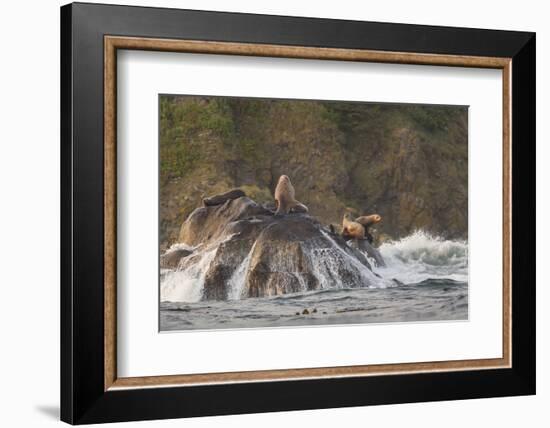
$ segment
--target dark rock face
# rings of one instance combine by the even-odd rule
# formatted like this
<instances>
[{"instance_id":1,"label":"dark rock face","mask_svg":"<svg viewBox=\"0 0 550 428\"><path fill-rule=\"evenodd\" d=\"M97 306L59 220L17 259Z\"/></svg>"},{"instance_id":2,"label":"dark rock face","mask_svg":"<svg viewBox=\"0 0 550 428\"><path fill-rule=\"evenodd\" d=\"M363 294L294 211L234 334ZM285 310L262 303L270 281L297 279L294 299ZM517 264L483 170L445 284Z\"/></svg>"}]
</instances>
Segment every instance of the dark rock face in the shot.
<instances>
[{"instance_id":1,"label":"dark rock face","mask_svg":"<svg viewBox=\"0 0 550 428\"><path fill-rule=\"evenodd\" d=\"M264 216L272 213L247 197L240 197L242 198L228 200L224 203L220 205L203 207L195 209L181 227L178 242L183 242L192 246L212 242L221 237L233 233L240 233L239 228L247 223L232 224L236 222L250 220L254 217L260 215ZM248 231L254 228L247 228Z\"/></svg>"},{"instance_id":2,"label":"dark rock face","mask_svg":"<svg viewBox=\"0 0 550 428\"><path fill-rule=\"evenodd\" d=\"M247 197L228 200L220 205L197 208L189 216L180 229L179 241L195 248L194 254L177 261L178 270L192 269L194 264L206 260L203 277L195 272L197 280L202 288L200 294L204 300L219 300L271 296L327 288L368 286L378 279L365 255L378 251L369 245L367 251L360 245L357 249L348 244L338 235L332 233L312 216L304 213L293 213L277 217L269 210ZM166 265L170 262L166 256Z\"/></svg>"},{"instance_id":3,"label":"dark rock face","mask_svg":"<svg viewBox=\"0 0 550 428\"><path fill-rule=\"evenodd\" d=\"M349 206L357 210L357 215L377 213L384 217L383 232L396 240L419 229L449 239L466 239L468 232L468 108L463 106L355 103L324 101L271 100L180 96L165 99L161 107L161 128L160 241L163 249L177 241L178 232L183 220L210 195L220 194L238 187L259 204L270 202L280 174L290 175L298 197L323 224L340 224L344 210ZM186 132L185 145L180 142L182 129ZM187 154L186 162L180 163L179 156ZM196 121L198 113L203 120ZM227 125L220 130L219 123Z\"/></svg>"},{"instance_id":4,"label":"dark rock face","mask_svg":"<svg viewBox=\"0 0 550 428\"><path fill-rule=\"evenodd\" d=\"M386 267L385 262L380 253L367 239L362 240L350 240L349 243L353 248L356 248L367 254L369 257L373 259L376 265L382 267Z\"/></svg>"}]
</instances>

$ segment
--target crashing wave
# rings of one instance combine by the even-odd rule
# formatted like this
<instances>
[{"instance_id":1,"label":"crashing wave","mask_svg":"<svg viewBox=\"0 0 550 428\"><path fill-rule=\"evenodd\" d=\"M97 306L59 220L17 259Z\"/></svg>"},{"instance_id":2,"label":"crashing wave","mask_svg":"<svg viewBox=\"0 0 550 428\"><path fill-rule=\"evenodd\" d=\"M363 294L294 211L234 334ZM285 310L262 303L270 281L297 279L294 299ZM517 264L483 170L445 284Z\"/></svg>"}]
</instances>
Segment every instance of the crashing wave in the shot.
<instances>
[{"instance_id":1,"label":"crashing wave","mask_svg":"<svg viewBox=\"0 0 550 428\"><path fill-rule=\"evenodd\" d=\"M357 273L363 287L383 288L403 284L417 284L430 280L445 279L461 282L468 282L468 246L466 241L446 240L423 231L417 231L412 234L399 240L386 242L380 246L379 250L386 262L387 267L376 267L374 260L370 259L373 271L336 245L330 248L310 248L304 245L304 252L311 263L313 272L321 290L349 288L354 285L343 282L339 271L344 265L349 270ZM220 244L228 239L191 255L177 270L163 272L161 280L161 301L184 302L197 302L202 299L206 273L215 257ZM238 300L246 296L246 278L254 249L254 245L228 280L228 300ZM168 250L185 249L197 249L183 244L177 244ZM333 240L330 236L323 232L326 239ZM308 291L304 283L302 292ZM286 264L281 260L281 267Z\"/></svg>"},{"instance_id":2,"label":"crashing wave","mask_svg":"<svg viewBox=\"0 0 550 428\"><path fill-rule=\"evenodd\" d=\"M380 252L386 261L387 267L375 270L385 277L392 277L403 283L414 284L430 279L448 279L460 282L468 282L468 246L467 241L457 240L448 240L419 230L399 240L386 242L379 247Z\"/></svg>"},{"instance_id":3,"label":"crashing wave","mask_svg":"<svg viewBox=\"0 0 550 428\"><path fill-rule=\"evenodd\" d=\"M164 274L161 280L161 301L182 302L199 302L202 298L205 277L211 262L214 258L217 250L216 248L191 257L187 262L185 268L169 272Z\"/></svg>"}]
</instances>

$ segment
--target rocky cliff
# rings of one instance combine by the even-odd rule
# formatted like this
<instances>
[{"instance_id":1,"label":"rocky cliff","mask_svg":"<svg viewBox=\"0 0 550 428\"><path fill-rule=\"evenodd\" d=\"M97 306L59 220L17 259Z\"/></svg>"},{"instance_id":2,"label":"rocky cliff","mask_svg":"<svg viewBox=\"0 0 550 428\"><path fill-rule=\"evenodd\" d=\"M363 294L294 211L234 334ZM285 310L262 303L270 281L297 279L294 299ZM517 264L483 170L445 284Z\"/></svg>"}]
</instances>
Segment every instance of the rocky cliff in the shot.
<instances>
[{"instance_id":1,"label":"rocky cliff","mask_svg":"<svg viewBox=\"0 0 550 428\"><path fill-rule=\"evenodd\" d=\"M340 224L344 209L353 209L358 214L378 213L382 215L381 231L396 238L420 228L448 238L467 238L468 181L467 107L405 105L177 96L162 96L160 102L160 232L161 248L165 249L178 240L181 224L206 196L238 187L259 204L273 202L273 191L279 176L284 173L291 177L300 200L308 206L311 214L323 224Z\"/></svg>"}]
</instances>

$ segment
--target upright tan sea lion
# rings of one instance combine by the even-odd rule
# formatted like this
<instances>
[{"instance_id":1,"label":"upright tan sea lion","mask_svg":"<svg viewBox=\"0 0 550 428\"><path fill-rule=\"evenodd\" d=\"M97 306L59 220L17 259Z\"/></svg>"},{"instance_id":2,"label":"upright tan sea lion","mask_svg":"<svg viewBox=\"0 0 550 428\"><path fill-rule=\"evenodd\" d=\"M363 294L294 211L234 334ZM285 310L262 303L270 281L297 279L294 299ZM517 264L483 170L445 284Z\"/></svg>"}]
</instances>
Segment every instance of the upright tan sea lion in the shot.
<instances>
[{"instance_id":1,"label":"upright tan sea lion","mask_svg":"<svg viewBox=\"0 0 550 428\"><path fill-rule=\"evenodd\" d=\"M344 214L342 225L343 227L342 235L344 238L353 239L364 239L365 235L365 229L363 225L359 222L355 221L351 213L348 212Z\"/></svg>"},{"instance_id":2,"label":"upright tan sea lion","mask_svg":"<svg viewBox=\"0 0 550 428\"><path fill-rule=\"evenodd\" d=\"M308 207L295 199L295 190L291 182L289 177L285 175L281 175L277 184L274 195L277 206L276 215L288 214L292 210L298 212L308 212Z\"/></svg>"}]
</instances>

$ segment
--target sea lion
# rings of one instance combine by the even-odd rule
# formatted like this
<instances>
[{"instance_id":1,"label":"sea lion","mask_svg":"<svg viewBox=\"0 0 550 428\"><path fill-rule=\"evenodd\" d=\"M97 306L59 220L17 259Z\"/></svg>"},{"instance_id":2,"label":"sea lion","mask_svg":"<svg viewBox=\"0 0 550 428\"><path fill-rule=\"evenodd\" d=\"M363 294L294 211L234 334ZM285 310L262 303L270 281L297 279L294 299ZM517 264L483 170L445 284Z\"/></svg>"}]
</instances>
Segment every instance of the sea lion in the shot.
<instances>
[{"instance_id":1,"label":"sea lion","mask_svg":"<svg viewBox=\"0 0 550 428\"><path fill-rule=\"evenodd\" d=\"M351 239L365 239L365 230L364 226L360 223L355 221L350 212L344 213L342 224L343 228L342 235L344 238Z\"/></svg>"},{"instance_id":2,"label":"sea lion","mask_svg":"<svg viewBox=\"0 0 550 428\"><path fill-rule=\"evenodd\" d=\"M361 224L365 227L367 227L379 222L382 220L381 216L377 214L372 214L374 215L362 216L355 218L355 221Z\"/></svg>"},{"instance_id":3,"label":"sea lion","mask_svg":"<svg viewBox=\"0 0 550 428\"><path fill-rule=\"evenodd\" d=\"M361 224L365 229L365 238L372 244L374 240L374 238L370 232L370 227L379 222L383 219L382 218L381 216L377 214L374 214L366 216L362 216L355 218L355 221Z\"/></svg>"},{"instance_id":4,"label":"sea lion","mask_svg":"<svg viewBox=\"0 0 550 428\"><path fill-rule=\"evenodd\" d=\"M295 199L295 190L291 182L289 177L285 175L281 175L277 184L274 195L277 206L276 215L288 214L292 210L296 212L308 212L308 207Z\"/></svg>"},{"instance_id":5,"label":"sea lion","mask_svg":"<svg viewBox=\"0 0 550 428\"><path fill-rule=\"evenodd\" d=\"M213 206L220 205L224 203L228 200L236 199L242 197L246 196L245 192L240 189L232 189L230 191L203 199L204 206Z\"/></svg>"}]
</instances>

